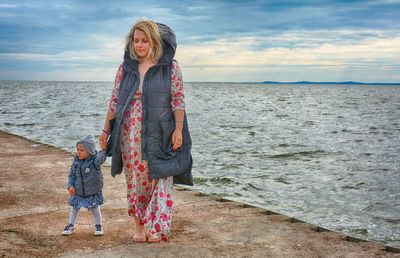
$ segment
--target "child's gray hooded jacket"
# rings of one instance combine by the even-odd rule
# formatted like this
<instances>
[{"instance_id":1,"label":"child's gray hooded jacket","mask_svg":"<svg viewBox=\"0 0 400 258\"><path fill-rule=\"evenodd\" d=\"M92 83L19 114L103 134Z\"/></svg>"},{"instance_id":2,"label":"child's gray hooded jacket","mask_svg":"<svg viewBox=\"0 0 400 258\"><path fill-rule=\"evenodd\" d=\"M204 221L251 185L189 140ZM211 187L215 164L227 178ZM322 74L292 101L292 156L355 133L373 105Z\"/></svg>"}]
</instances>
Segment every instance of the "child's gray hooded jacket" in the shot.
<instances>
[{"instance_id":1,"label":"child's gray hooded jacket","mask_svg":"<svg viewBox=\"0 0 400 258\"><path fill-rule=\"evenodd\" d=\"M73 187L76 189L77 195L82 197L86 197L97 194L102 191L103 185L103 177L101 169L101 165L103 164L106 159L106 155L104 151L96 152L95 147L94 137L90 135L81 139L77 144L84 143L85 148L91 155L86 160L81 160L75 155L68 177L68 188Z\"/></svg>"}]
</instances>

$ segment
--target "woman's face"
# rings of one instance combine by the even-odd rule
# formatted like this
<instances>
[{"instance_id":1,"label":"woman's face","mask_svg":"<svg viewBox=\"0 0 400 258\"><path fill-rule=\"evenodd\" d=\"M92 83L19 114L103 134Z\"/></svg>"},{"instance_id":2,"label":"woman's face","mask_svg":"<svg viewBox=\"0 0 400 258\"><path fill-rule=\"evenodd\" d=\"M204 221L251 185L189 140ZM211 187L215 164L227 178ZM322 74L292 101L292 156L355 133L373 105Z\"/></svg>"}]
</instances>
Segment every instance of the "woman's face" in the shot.
<instances>
[{"instance_id":1,"label":"woman's face","mask_svg":"<svg viewBox=\"0 0 400 258\"><path fill-rule=\"evenodd\" d=\"M137 56L141 59L143 59L147 57L151 48L150 42L143 31L136 29L134 32L133 42L134 44L134 49Z\"/></svg>"}]
</instances>

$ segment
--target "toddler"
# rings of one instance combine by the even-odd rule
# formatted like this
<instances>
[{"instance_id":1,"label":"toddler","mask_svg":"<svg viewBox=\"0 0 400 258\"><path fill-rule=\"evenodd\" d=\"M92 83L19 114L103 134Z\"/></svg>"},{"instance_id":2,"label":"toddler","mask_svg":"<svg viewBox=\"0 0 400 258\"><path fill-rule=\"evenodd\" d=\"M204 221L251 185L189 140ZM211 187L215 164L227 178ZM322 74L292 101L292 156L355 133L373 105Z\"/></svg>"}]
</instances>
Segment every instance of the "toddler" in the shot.
<instances>
[{"instance_id":1,"label":"toddler","mask_svg":"<svg viewBox=\"0 0 400 258\"><path fill-rule=\"evenodd\" d=\"M103 195L102 191L103 185L103 177L101 169L101 164L103 164L106 159L105 151L96 152L96 145L93 135L88 135L79 140L76 146L76 153L68 177L68 189L70 196L68 203L70 204L71 208L68 225L63 230L62 235L70 235L74 232L77 219L80 208L86 208L93 213L95 224L95 228L94 235L98 236L103 235L102 220L100 205L103 204Z\"/></svg>"}]
</instances>

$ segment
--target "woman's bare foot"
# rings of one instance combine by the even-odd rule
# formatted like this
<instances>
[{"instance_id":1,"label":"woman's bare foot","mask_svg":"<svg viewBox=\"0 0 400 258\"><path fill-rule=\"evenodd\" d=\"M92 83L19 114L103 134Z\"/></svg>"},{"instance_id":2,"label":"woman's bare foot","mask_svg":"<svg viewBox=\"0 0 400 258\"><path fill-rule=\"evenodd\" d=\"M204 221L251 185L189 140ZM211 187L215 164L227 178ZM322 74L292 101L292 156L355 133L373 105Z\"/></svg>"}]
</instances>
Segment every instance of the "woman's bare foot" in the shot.
<instances>
[{"instance_id":1,"label":"woman's bare foot","mask_svg":"<svg viewBox=\"0 0 400 258\"><path fill-rule=\"evenodd\" d=\"M135 242L142 243L146 242L147 238L146 237L146 232L144 226L140 224L140 220L135 217L136 232L134 233L133 240Z\"/></svg>"},{"instance_id":2,"label":"woman's bare foot","mask_svg":"<svg viewBox=\"0 0 400 258\"><path fill-rule=\"evenodd\" d=\"M148 243L157 243L161 242L161 241L160 237L155 236L147 235L146 240Z\"/></svg>"},{"instance_id":3,"label":"woman's bare foot","mask_svg":"<svg viewBox=\"0 0 400 258\"><path fill-rule=\"evenodd\" d=\"M147 238L146 240L146 235L144 231L142 232L135 232L133 237L133 241L138 243L142 243L146 242Z\"/></svg>"}]
</instances>

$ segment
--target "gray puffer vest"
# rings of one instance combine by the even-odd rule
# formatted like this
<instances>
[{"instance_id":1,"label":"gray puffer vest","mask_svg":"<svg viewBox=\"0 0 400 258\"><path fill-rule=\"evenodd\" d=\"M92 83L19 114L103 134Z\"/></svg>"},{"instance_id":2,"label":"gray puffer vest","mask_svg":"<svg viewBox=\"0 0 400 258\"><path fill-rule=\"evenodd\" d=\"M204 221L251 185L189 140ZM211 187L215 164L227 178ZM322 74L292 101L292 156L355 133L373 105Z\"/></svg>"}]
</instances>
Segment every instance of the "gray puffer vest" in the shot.
<instances>
[{"instance_id":1,"label":"gray puffer vest","mask_svg":"<svg viewBox=\"0 0 400 258\"><path fill-rule=\"evenodd\" d=\"M156 24L159 26L164 48L163 56L156 65L150 68L145 75L143 83L142 100L142 130L141 134L142 146L142 160L148 160L149 170L149 175L153 179L172 175L165 175L163 171L166 166L172 170L176 169L176 174L180 174L191 171L191 140L188 127L187 119L185 114L183 134L183 145L177 152L172 152L171 147L171 135L175 128L175 120L171 105L171 77L172 63L176 47L175 35L171 29L167 26L162 24ZM123 166L121 155L120 135L123 116L135 93L139 85L140 80L138 69L138 61L131 59L129 53L129 45L125 51L123 67L124 73L119 89L118 102L116 113L116 119L111 137L118 140L113 140L111 174L114 176L122 172ZM183 164L187 164L185 171L179 171L178 168Z\"/></svg>"}]
</instances>

